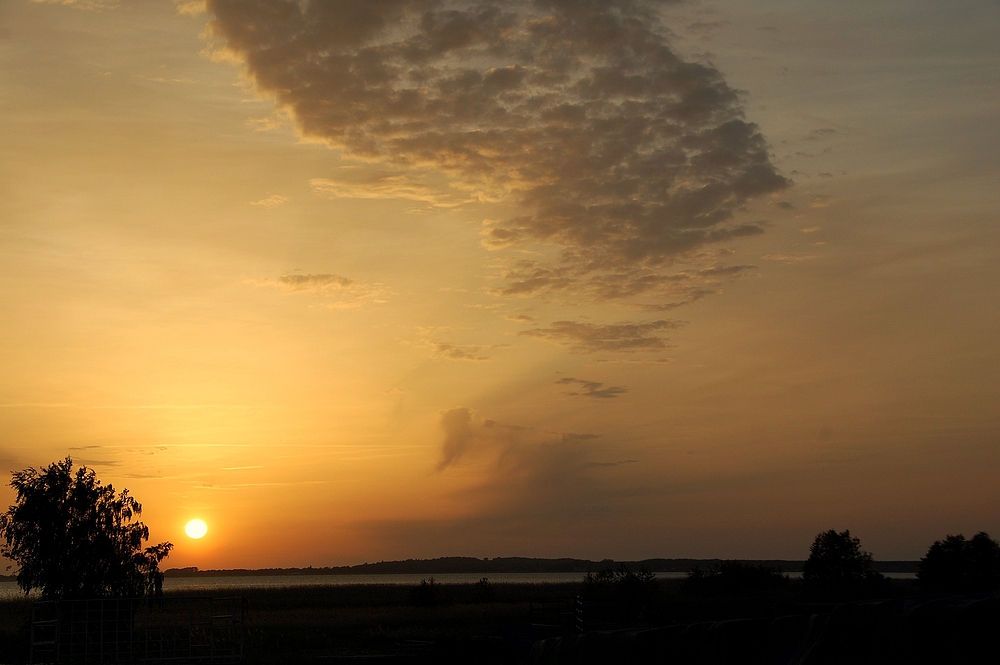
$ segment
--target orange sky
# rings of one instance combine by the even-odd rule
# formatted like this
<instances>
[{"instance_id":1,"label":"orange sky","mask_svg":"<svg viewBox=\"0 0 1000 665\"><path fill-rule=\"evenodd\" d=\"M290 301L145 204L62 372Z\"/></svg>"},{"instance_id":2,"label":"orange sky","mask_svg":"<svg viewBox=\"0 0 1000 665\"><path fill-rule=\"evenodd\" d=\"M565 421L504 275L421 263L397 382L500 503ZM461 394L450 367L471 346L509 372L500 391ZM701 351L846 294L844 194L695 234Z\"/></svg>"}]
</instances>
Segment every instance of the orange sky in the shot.
<instances>
[{"instance_id":1,"label":"orange sky","mask_svg":"<svg viewBox=\"0 0 1000 665\"><path fill-rule=\"evenodd\" d=\"M140 499L153 539L175 542L167 567L319 566L432 556L803 557L818 530L849 528L878 559L916 558L945 533L998 532L1000 272L996 44L1000 36L1000 5L986 0L862 2L694 0L451 2L73 0L0 0L0 467L12 470L71 456ZM194 542L182 530L192 517L208 522L209 536Z\"/></svg>"}]
</instances>

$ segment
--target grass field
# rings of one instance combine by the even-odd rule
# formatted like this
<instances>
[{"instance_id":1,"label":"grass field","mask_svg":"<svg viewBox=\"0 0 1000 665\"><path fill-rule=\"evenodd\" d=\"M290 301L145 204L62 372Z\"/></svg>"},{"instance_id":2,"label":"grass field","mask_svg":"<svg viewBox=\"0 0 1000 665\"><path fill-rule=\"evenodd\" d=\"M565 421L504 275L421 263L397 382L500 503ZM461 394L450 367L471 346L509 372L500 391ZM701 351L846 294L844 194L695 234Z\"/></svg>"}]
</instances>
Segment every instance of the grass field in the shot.
<instances>
[{"instance_id":1,"label":"grass field","mask_svg":"<svg viewBox=\"0 0 1000 665\"><path fill-rule=\"evenodd\" d=\"M250 662L329 662L360 656L418 655L429 651L452 656L440 662L523 662L534 640L575 631L582 621L586 630L665 625L736 618L768 617L824 611L846 598L808 594L800 580L779 579L763 586L729 588L694 585L684 580L655 580L635 591L575 583L545 584L474 584L403 586L384 585L248 588L239 591L246 601L246 648ZM0 602L0 663L27 663L31 601L19 599ZM917 593L913 581L892 579L878 588L878 597L898 597ZM579 595L586 599L579 613L576 599Z\"/></svg>"}]
</instances>

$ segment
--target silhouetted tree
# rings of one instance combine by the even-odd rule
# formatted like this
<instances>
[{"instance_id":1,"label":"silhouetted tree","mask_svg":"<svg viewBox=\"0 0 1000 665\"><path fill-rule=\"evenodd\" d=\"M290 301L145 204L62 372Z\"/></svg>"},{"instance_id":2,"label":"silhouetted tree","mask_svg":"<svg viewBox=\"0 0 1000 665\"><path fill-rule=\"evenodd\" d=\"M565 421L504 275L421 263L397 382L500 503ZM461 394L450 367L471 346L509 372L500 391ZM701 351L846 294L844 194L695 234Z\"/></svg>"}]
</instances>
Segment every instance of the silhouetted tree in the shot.
<instances>
[{"instance_id":1,"label":"silhouetted tree","mask_svg":"<svg viewBox=\"0 0 1000 665\"><path fill-rule=\"evenodd\" d=\"M967 541L962 534L955 536L949 535L942 541L935 541L919 564L918 577L921 586L929 591L958 593L969 592L993 592L1000 588L1000 543L990 538L986 532L980 532Z\"/></svg>"},{"instance_id":2,"label":"silhouetted tree","mask_svg":"<svg viewBox=\"0 0 1000 665\"><path fill-rule=\"evenodd\" d=\"M872 555L861 549L859 538L852 538L848 530L839 533L834 530L828 530L817 535L810 549L810 554L803 567L803 577L806 583L811 586L831 589L852 587L860 583L881 580L882 576L873 570Z\"/></svg>"},{"instance_id":3,"label":"silhouetted tree","mask_svg":"<svg viewBox=\"0 0 1000 665\"><path fill-rule=\"evenodd\" d=\"M40 588L44 598L132 597L161 594L163 576L157 565L169 554L172 544L165 542L143 549L141 545L148 540L148 528L141 522L132 520L141 514L141 505L125 490L116 494L113 485L101 485L93 470L83 466L73 472L73 461L68 457L39 470L30 468L12 473L11 486L16 490L16 503L0 516L0 534L5 540L0 552L18 564L17 582L26 593L33 588Z\"/></svg>"}]
</instances>

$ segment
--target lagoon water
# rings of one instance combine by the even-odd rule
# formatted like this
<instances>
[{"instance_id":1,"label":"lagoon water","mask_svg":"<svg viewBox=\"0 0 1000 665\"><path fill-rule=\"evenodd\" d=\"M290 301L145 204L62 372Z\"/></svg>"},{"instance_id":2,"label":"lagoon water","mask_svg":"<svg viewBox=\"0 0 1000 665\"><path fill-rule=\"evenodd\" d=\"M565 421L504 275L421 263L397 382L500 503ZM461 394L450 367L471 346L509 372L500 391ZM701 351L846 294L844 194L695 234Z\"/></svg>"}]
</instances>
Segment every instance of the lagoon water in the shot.
<instances>
[{"instance_id":1,"label":"lagoon water","mask_svg":"<svg viewBox=\"0 0 1000 665\"><path fill-rule=\"evenodd\" d=\"M491 574L471 573L418 574L327 575L223 576L171 577L164 580L164 590L197 595L237 594L244 589L275 588L305 586L380 585L397 585L416 586L423 580L433 579L439 584L474 584L484 577L495 583L569 583L582 581L584 573L497 573ZM19 597L24 595L13 581L0 581L0 599ZM687 573L679 572L659 572L654 575L660 579L680 579L686 577ZM915 575L911 573L889 573L885 576L896 579L914 579ZM787 573L789 577L796 578L801 577L801 573ZM30 597L37 597L37 592L33 592Z\"/></svg>"},{"instance_id":2,"label":"lagoon water","mask_svg":"<svg viewBox=\"0 0 1000 665\"><path fill-rule=\"evenodd\" d=\"M474 584L484 577L495 583L560 583L581 581L586 573L568 573L497 573L491 574L471 573L414 574L327 575L223 576L168 577L164 581L164 591L189 593L194 596L220 592L237 593L242 589L296 587L303 586L382 585L401 585L414 586L432 578L438 584ZM9 598L23 595L14 581L0 581L0 598ZM656 573L656 577L665 579L686 577L686 573Z\"/></svg>"}]
</instances>

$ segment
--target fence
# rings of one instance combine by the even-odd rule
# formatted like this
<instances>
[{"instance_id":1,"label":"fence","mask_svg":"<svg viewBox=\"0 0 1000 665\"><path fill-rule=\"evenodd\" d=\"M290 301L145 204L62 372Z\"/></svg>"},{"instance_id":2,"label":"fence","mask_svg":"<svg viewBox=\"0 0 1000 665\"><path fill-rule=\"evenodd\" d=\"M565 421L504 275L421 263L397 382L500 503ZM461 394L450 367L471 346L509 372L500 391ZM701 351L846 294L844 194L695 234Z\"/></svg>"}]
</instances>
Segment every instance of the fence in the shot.
<instances>
[{"instance_id":1,"label":"fence","mask_svg":"<svg viewBox=\"0 0 1000 665\"><path fill-rule=\"evenodd\" d=\"M30 663L38 664L81 665L157 663L195 663L218 664L239 662L244 658L244 624L246 603L242 597L215 598L171 597L142 599L106 599L47 601L35 603L32 613Z\"/></svg>"}]
</instances>

